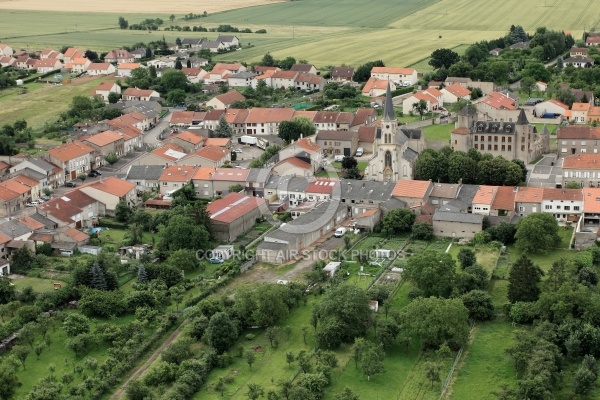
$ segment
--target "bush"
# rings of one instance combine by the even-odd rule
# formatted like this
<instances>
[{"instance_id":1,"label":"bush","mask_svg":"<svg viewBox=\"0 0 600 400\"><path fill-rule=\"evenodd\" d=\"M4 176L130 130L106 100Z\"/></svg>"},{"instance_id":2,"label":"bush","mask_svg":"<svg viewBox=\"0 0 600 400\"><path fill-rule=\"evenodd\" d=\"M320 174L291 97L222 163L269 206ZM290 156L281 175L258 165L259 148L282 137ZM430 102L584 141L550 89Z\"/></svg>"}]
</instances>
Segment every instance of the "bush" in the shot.
<instances>
[{"instance_id":1,"label":"bush","mask_svg":"<svg viewBox=\"0 0 600 400\"><path fill-rule=\"evenodd\" d=\"M516 302L510 307L509 316L512 321L516 323L522 324L526 324L531 323L535 320L538 315L536 303L532 302Z\"/></svg>"},{"instance_id":2,"label":"bush","mask_svg":"<svg viewBox=\"0 0 600 400\"><path fill-rule=\"evenodd\" d=\"M127 309L125 300L122 293L117 291L105 291L93 289L90 289L85 291L78 304L79 309L85 314L89 316L102 317L121 316Z\"/></svg>"},{"instance_id":3,"label":"bush","mask_svg":"<svg viewBox=\"0 0 600 400\"><path fill-rule=\"evenodd\" d=\"M494 308L491 296L487 292L480 290L473 290L461 296L463 302L469 313L469 318L473 320L483 321L492 319L494 315Z\"/></svg>"}]
</instances>

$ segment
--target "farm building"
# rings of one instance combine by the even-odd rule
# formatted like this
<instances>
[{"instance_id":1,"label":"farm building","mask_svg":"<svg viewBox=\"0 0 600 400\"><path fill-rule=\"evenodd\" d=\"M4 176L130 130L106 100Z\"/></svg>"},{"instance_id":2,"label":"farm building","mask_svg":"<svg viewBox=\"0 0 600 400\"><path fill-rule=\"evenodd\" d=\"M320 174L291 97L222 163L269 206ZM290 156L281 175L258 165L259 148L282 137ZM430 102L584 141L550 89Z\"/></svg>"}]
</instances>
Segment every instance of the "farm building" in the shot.
<instances>
[{"instance_id":1,"label":"farm building","mask_svg":"<svg viewBox=\"0 0 600 400\"><path fill-rule=\"evenodd\" d=\"M266 201L261 198L247 196L243 193L230 193L225 196L209 204L206 208L211 217L213 228L213 232L217 240L229 242L235 240L238 236L251 230L254 226L257 218L261 217L261 207L266 208Z\"/></svg>"}]
</instances>

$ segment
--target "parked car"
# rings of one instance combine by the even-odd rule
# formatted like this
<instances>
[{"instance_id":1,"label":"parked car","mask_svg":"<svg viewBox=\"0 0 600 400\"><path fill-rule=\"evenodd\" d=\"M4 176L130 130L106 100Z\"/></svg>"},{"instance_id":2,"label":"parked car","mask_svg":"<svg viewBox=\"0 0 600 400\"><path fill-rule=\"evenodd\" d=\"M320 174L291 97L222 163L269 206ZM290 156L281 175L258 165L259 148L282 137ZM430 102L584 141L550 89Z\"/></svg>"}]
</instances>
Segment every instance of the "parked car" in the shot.
<instances>
[{"instance_id":1,"label":"parked car","mask_svg":"<svg viewBox=\"0 0 600 400\"><path fill-rule=\"evenodd\" d=\"M91 171L88 173L88 177L92 177L94 178L100 176L100 174L96 171Z\"/></svg>"},{"instance_id":2,"label":"parked car","mask_svg":"<svg viewBox=\"0 0 600 400\"><path fill-rule=\"evenodd\" d=\"M212 257L214 258L210 258L210 260L209 260L211 264L220 264L224 262L224 260L220 258L218 258Z\"/></svg>"},{"instance_id":3,"label":"parked car","mask_svg":"<svg viewBox=\"0 0 600 400\"><path fill-rule=\"evenodd\" d=\"M337 229L336 230L334 234L335 237L338 238L343 237L346 232L346 228L342 227L341 227Z\"/></svg>"},{"instance_id":4,"label":"parked car","mask_svg":"<svg viewBox=\"0 0 600 400\"><path fill-rule=\"evenodd\" d=\"M76 187L76 184L73 182L68 182L63 185L66 187Z\"/></svg>"},{"instance_id":5,"label":"parked car","mask_svg":"<svg viewBox=\"0 0 600 400\"><path fill-rule=\"evenodd\" d=\"M242 149L233 149L232 152L237 153L241 153L243 152Z\"/></svg>"},{"instance_id":6,"label":"parked car","mask_svg":"<svg viewBox=\"0 0 600 400\"><path fill-rule=\"evenodd\" d=\"M30 207L34 207L40 204L39 203L38 201L33 201L25 204L27 205L25 206Z\"/></svg>"}]
</instances>

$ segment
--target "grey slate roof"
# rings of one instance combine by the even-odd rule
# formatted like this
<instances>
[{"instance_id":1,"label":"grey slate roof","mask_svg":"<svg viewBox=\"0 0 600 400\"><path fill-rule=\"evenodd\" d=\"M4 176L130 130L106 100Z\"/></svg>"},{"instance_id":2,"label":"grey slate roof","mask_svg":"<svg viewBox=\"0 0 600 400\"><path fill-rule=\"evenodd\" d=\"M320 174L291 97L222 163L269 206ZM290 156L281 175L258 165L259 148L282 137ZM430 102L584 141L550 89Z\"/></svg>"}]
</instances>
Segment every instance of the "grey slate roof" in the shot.
<instances>
[{"instance_id":1,"label":"grey slate roof","mask_svg":"<svg viewBox=\"0 0 600 400\"><path fill-rule=\"evenodd\" d=\"M159 180L160 177L164 170L164 166L160 165L132 165L129 170L127 174L126 180Z\"/></svg>"},{"instance_id":2,"label":"grey slate roof","mask_svg":"<svg viewBox=\"0 0 600 400\"><path fill-rule=\"evenodd\" d=\"M395 198L391 198L382 203L380 203L380 208L385 212L400 208L406 208L407 204L403 201Z\"/></svg>"},{"instance_id":3,"label":"grey slate roof","mask_svg":"<svg viewBox=\"0 0 600 400\"><path fill-rule=\"evenodd\" d=\"M30 168L25 168L15 173L15 175L19 174L23 174L35 180L39 181L47 177L46 176L46 175L34 170Z\"/></svg>"},{"instance_id":4,"label":"grey slate roof","mask_svg":"<svg viewBox=\"0 0 600 400\"><path fill-rule=\"evenodd\" d=\"M496 121L477 121L472 129L474 133L480 132L489 133L515 133L515 123L510 122ZM525 122L527 119L525 115ZM519 119L522 117L519 115ZM528 125L528 122L524 123ZM519 122L517 120L517 125Z\"/></svg>"},{"instance_id":5,"label":"grey slate roof","mask_svg":"<svg viewBox=\"0 0 600 400\"><path fill-rule=\"evenodd\" d=\"M29 215L29 217L43 224L44 224L44 228L49 229L54 229L57 225L55 222L48 218L36 212L36 213Z\"/></svg>"},{"instance_id":6,"label":"grey slate roof","mask_svg":"<svg viewBox=\"0 0 600 400\"><path fill-rule=\"evenodd\" d=\"M282 226L272 233L267 235L268 237L289 242L294 242L299 238L298 235L301 234L310 233L319 230L332 219L333 219L337 212L346 207L346 205L338 201L332 200L319 205L310 211L302 215L296 219Z\"/></svg>"},{"instance_id":7,"label":"grey slate roof","mask_svg":"<svg viewBox=\"0 0 600 400\"><path fill-rule=\"evenodd\" d=\"M421 139L422 134L422 130L420 129L410 129L402 127L400 129L408 139L414 140L418 140Z\"/></svg>"},{"instance_id":8,"label":"grey slate roof","mask_svg":"<svg viewBox=\"0 0 600 400\"><path fill-rule=\"evenodd\" d=\"M476 185L468 184L463 184L460 189L457 195L457 200L469 205L470 206L480 186Z\"/></svg>"},{"instance_id":9,"label":"grey slate roof","mask_svg":"<svg viewBox=\"0 0 600 400\"><path fill-rule=\"evenodd\" d=\"M472 214L449 212L441 211L437 210L433 216L433 221L450 222L457 222L475 224L481 224L483 220L483 215L479 214Z\"/></svg>"},{"instance_id":10,"label":"grey slate roof","mask_svg":"<svg viewBox=\"0 0 600 400\"><path fill-rule=\"evenodd\" d=\"M233 38L237 38L236 36L232 35L219 35L216 40L218 41L225 42L231 42L235 39Z\"/></svg>"},{"instance_id":11,"label":"grey slate roof","mask_svg":"<svg viewBox=\"0 0 600 400\"><path fill-rule=\"evenodd\" d=\"M395 182L384 182L360 180L354 180L344 179L340 181L341 194L341 198L346 200L346 203L351 203L351 200L360 201L367 203L371 202L375 203L379 203L387 201L392 197L392 193L395 186Z\"/></svg>"},{"instance_id":12,"label":"grey slate roof","mask_svg":"<svg viewBox=\"0 0 600 400\"><path fill-rule=\"evenodd\" d=\"M262 183L266 183L269 179L271 175L271 169L267 168L251 168L249 172L248 176L246 180L248 182Z\"/></svg>"},{"instance_id":13,"label":"grey slate roof","mask_svg":"<svg viewBox=\"0 0 600 400\"><path fill-rule=\"evenodd\" d=\"M519 116L516 123L518 125L528 125L529 123L529 122L525 113L524 109L521 108L520 111Z\"/></svg>"},{"instance_id":14,"label":"grey slate roof","mask_svg":"<svg viewBox=\"0 0 600 400\"><path fill-rule=\"evenodd\" d=\"M53 172L55 167L51 164L42 159L38 158L32 158L27 160L27 161L48 172Z\"/></svg>"},{"instance_id":15,"label":"grey slate roof","mask_svg":"<svg viewBox=\"0 0 600 400\"><path fill-rule=\"evenodd\" d=\"M16 220L10 220L0 225L0 229L3 233L12 238L18 237L26 234L32 231L30 228Z\"/></svg>"},{"instance_id":16,"label":"grey slate roof","mask_svg":"<svg viewBox=\"0 0 600 400\"><path fill-rule=\"evenodd\" d=\"M258 76L258 74L253 72L248 71L244 71L232 75L228 78L233 78L244 79L253 78L257 76Z\"/></svg>"},{"instance_id":17,"label":"grey slate roof","mask_svg":"<svg viewBox=\"0 0 600 400\"><path fill-rule=\"evenodd\" d=\"M393 104L391 92L391 88L388 81L388 83L386 91L386 96L384 106L384 110L382 118L382 121L391 121L396 120Z\"/></svg>"},{"instance_id":18,"label":"grey slate roof","mask_svg":"<svg viewBox=\"0 0 600 400\"><path fill-rule=\"evenodd\" d=\"M272 175L269 179L265 186L266 189L273 189L289 191L296 192L304 192L309 184L307 179L303 177L287 176L282 176Z\"/></svg>"},{"instance_id":19,"label":"grey slate roof","mask_svg":"<svg viewBox=\"0 0 600 400\"><path fill-rule=\"evenodd\" d=\"M418 153L412 149L407 147L405 151L403 152L402 157L406 160L411 161L415 161L418 157Z\"/></svg>"}]
</instances>

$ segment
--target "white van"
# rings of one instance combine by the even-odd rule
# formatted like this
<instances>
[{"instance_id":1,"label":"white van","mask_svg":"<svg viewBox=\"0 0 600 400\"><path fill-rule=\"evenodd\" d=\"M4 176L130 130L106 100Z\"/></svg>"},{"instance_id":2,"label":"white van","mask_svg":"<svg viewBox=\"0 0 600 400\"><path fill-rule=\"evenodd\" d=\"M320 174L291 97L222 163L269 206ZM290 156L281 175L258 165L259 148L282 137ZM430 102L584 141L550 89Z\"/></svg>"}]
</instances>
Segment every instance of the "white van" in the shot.
<instances>
[{"instance_id":1,"label":"white van","mask_svg":"<svg viewBox=\"0 0 600 400\"><path fill-rule=\"evenodd\" d=\"M364 151L364 150L362 147L358 147L356 152L356 156L359 157L363 155Z\"/></svg>"},{"instance_id":2,"label":"white van","mask_svg":"<svg viewBox=\"0 0 600 400\"><path fill-rule=\"evenodd\" d=\"M342 227L341 227L337 229L336 230L334 234L335 237L338 238L343 237L346 232L346 228Z\"/></svg>"},{"instance_id":3,"label":"white van","mask_svg":"<svg viewBox=\"0 0 600 400\"><path fill-rule=\"evenodd\" d=\"M343 155L335 155L334 160L334 161L339 162L343 161L343 160L345 156Z\"/></svg>"}]
</instances>

